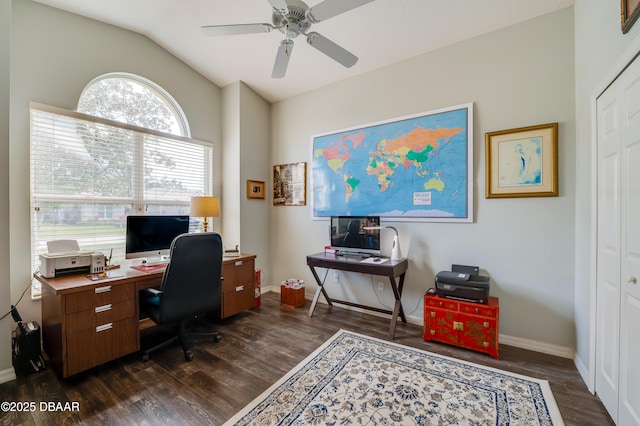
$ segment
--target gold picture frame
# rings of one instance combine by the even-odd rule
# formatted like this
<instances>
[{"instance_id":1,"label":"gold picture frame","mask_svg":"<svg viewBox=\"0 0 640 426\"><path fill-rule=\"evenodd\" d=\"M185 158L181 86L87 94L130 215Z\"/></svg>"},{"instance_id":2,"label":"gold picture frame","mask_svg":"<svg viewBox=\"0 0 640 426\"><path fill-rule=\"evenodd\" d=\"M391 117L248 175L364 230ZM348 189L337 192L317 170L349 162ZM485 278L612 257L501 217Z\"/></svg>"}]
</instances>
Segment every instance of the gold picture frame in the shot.
<instances>
[{"instance_id":1,"label":"gold picture frame","mask_svg":"<svg viewBox=\"0 0 640 426\"><path fill-rule=\"evenodd\" d=\"M247 180L247 199L265 199L265 182L252 180Z\"/></svg>"},{"instance_id":2,"label":"gold picture frame","mask_svg":"<svg viewBox=\"0 0 640 426\"><path fill-rule=\"evenodd\" d=\"M626 34L631 28L640 15L640 0L621 0L621 27L623 34Z\"/></svg>"},{"instance_id":3,"label":"gold picture frame","mask_svg":"<svg viewBox=\"0 0 640 426\"><path fill-rule=\"evenodd\" d=\"M558 196L558 148L557 143L558 123L545 124L486 133L485 137L486 175L486 198L541 197L553 197Z\"/></svg>"},{"instance_id":4,"label":"gold picture frame","mask_svg":"<svg viewBox=\"0 0 640 426\"><path fill-rule=\"evenodd\" d=\"M285 164L273 166L273 206L302 206L306 205L306 162L299 162L297 163Z\"/></svg>"}]
</instances>

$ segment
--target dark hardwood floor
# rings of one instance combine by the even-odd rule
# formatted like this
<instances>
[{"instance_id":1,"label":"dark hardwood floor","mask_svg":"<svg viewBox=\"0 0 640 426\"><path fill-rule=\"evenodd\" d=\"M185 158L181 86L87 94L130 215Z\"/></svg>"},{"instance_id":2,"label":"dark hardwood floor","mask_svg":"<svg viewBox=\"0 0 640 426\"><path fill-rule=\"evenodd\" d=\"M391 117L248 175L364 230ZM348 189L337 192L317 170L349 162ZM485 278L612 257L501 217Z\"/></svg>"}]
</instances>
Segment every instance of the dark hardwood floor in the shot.
<instances>
[{"instance_id":1,"label":"dark hardwood floor","mask_svg":"<svg viewBox=\"0 0 640 426\"><path fill-rule=\"evenodd\" d=\"M22 412L0 412L0 425L67 425L71 424L140 425L220 425L260 394L341 328L383 339L388 335L389 319L318 304L312 319L307 316L309 301L305 307L294 309L279 306L279 293L262 294L262 305L228 319L201 326L202 331L211 328L219 331L223 336L220 342L194 340L193 349L195 356L192 362L186 362L179 347L168 348L151 355L151 361L143 362L139 354L133 354L65 380L59 379L51 368L35 374L19 374L17 380L0 385L0 401L36 402L37 410ZM477 353L437 343L427 343L422 340L422 328L415 325L398 323L394 342L549 381L566 425L613 425L601 402L587 390L571 360L501 345L499 360ZM40 402L78 402L79 412L40 410ZM167 330L159 327L150 327L142 331L143 348L163 336Z\"/></svg>"}]
</instances>

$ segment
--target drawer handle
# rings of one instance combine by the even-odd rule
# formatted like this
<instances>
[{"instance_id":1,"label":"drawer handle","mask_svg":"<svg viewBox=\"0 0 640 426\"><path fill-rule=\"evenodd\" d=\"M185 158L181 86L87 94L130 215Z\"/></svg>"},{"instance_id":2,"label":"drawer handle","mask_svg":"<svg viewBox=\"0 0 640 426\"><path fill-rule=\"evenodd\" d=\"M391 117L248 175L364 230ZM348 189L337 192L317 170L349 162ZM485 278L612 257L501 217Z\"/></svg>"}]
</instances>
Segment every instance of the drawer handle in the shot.
<instances>
[{"instance_id":1,"label":"drawer handle","mask_svg":"<svg viewBox=\"0 0 640 426\"><path fill-rule=\"evenodd\" d=\"M475 308L475 312L476 314L480 312L479 308Z\"/></svg>"},{"instance_id":2,"label":"drawer handle","mask_svg":"<svg viewBox=\"0 0 640 426\"><path fill-rule=\"evenodd\" d=\"M111 329L112 327L113 329L113 323L108 323L96 327L96 332L99 332Z\"/></svg>"},{"instance_id":3,"label":"drawer handle","mask_svg":"<svg viewBox=\"0 0 640 426\"><path fill-rule=\"evenodd\" d=\"M453 324L453 329L457 331L464 331L464 326L463 322L454 321Z\"/></svg>"},{"instance_id":4,"label":"drawer handle","mask_svg":"<svg viewBox=\"0 0 640 426\"><path fill-rule=\"evenodd\" d=\"M436 312L432 311L430 313L431 318L432 317L436 317Z\"/></svg>"},{"instance_id":5,"label":"drawer handle","mask_svg":"<svg viewBox=\"0 0 640 426\"><path fill-rule=\"evenodd\" d=\"M489 346L489 342L485 342L487 341L483 342L482 344L484 348L488 348Z\"/></svg>"},{"instance_id":6,"label":"drawer handle","mask_svg":"<svg viewBox=\"0 0 640 426\"><path fill-rule=\"evenodd\" d=\"M95 288L95 293L97 294L101 293L110 292L111 290L111 286L103 286L105 287L101 287Z\"/></svg>"},{"instance_id":7,"label":"drawer handle","mask_svg":"<svg viewBox=\"0 0 640 426\"><path fill-rule=\"evenodd\" d=\"M235 289L237 292L242 291L244 290L244 286L238 286L236 287L235 288Z\"/></svg>"},{"instance_id":8,"label":"drawer handle","mask_svg":"<svg viewBox=\"0 0 640 426\"><path fill-rule=\"evenodd\" d=\"M243 261L236 261L234 264L234 266L241 266L243 265Z\"/></svg>"},{"instance_id":9,"label":"drawer handle","mask_svg":"<svg viewBox=\"0 0 640 426\"><path fill-rule=\"evenodd\" d=\"M444 306L444 303L443 302L439 302L439 306L442 307Z\"/></svg>"},{"instance_id":10,"label":"drawer handle","mask_svg":"<svg viewBox=\"0 0 640 426\"><path fill-rule=\"evenodd\" d=\"M483 322L483 326L484 328L488 328L490 326L489 322Z\"/></svg>"},{"instance_id":11,"label":"drawer handle","mask_svg":"<svg viewBox=\"0 0 640 426\"><path fill-rule=\"evenodd\" d=\"M95 308L95 313L98 313L108 311L112 309L112 304L106 304L108 305L99 306Z\"/></svg>"},{"instance_id":12,"label":"drawer handle","mask_svg":"<svg viewBox=\"0 0 640 426\"><path fill-rule=\"evenodd\" d=\"M430 330L430 334L433 335L437 334L436 333L436 331L434 330Z\"/></svg>"}]
</instances>

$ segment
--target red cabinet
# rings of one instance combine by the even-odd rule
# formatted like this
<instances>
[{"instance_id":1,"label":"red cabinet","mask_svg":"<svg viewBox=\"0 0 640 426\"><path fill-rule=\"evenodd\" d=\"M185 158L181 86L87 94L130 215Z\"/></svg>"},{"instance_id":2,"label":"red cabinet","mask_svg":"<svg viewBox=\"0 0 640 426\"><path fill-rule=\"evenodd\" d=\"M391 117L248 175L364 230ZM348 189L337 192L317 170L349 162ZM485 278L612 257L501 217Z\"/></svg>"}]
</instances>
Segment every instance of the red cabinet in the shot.
<instances>
[{"instance_id":1,"label":"red cabinet","mask_svg":"<svg viewBox=\"0 0 640 426\"><path fill-rule=\"evenodd\" d=\"M486 353L497 359L498 355L499 302L497 297L489 297L488 304L483 304L454 300L433 295L425 294L424 299L424 317L423 338L426 342L432 340L455 345L461 347Z\"/></svg>"}]
</instances>

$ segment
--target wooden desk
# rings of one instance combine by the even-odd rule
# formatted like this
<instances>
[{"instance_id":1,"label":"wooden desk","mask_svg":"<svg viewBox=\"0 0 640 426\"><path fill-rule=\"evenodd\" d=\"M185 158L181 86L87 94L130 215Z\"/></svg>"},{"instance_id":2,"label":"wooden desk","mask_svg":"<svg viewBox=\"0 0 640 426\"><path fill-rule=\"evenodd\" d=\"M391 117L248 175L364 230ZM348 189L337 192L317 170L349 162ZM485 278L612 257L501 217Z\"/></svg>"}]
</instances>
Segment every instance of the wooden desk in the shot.
<instances>
[{"instance_id":1,"label":"wooden desk","mask_svg":"<svg viewBox=\"0 0 640 426\"><path fill-rule=\"evenodd\" d=\"M89 280L85 274L54 278L45 278L39 275L35 277L42 285L42 328L44 349L49 358L49 362L62 377L67 377L133 352L140 350L138 292L143 289L160 285L164 268L152 268L148 273L131 268L132 262L126 261L120 268L109 271L108 277L95 281ZM224 318L255 306L254 276L254 255L243 254L239 257L223 258L222 274L225 278L221 286L221 310L218 317Z\"/></svg>"},{"instance_id":2,"label":"wooden desk","mask_svg":"<svg viewBox=\"0 0 640 426\"><path fill-rule=\"evenodd\" d=\"M332 254L319 253L307 256L307 263L318 285L308 315L312 317L321 292L330 306L336 303L361 308L391 315L391 322L388 337L393 341L398 314L405 324L406 320L401 301L405 275L408 265L407 259L395 261L389 260L383 263L364 263L360 257L340 256ZM330 298L325 289L324 285L329 269L340 270L388 277L394 294L395 301L393 310L389 310ZM319 277L315 268L325 268L326 272L322 280ZM398 277L400 282L395 282Z\"/></svg>"}]
</instances>

